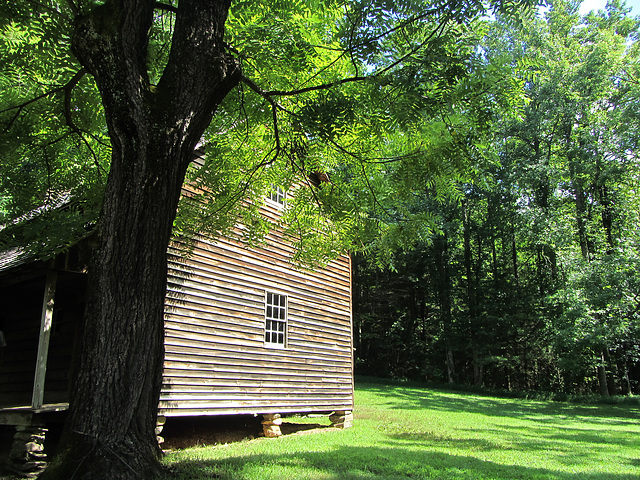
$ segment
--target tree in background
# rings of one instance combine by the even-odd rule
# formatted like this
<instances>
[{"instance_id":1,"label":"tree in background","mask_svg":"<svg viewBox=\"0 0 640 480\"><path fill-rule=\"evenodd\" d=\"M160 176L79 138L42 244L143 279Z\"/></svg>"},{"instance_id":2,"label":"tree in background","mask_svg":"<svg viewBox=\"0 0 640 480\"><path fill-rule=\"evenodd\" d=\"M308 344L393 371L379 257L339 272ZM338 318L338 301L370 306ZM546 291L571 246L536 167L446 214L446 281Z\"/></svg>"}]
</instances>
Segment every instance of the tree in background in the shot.
<instances>
[{"instance_id":1,"label":"tree in background","mask_svg":"<svg viewBox=\"0 0 640 480\"><path fill-rule=\"evenodd\" d=\"M399 301L395 318L407 318L407 311L427 312L417 321L430 336L417 337L411 351L421 351L420 364L411 370L414 376L501 388L580 392L638 392L638 299L640 295L634 273L638 255L638 217L637 102L638 20L630 17L621 2L610 2L606 10L580 18L577 2L556 1L544 14L516 25L498 16L479 53L495 63L508 64L522 82L527 99L518 117L502 115L494 108L494 161L482 164L472 182L459 183L460 199L426 207L443 222L440 233L420 247L421 262L415 261L416 252L396 254L397 275L389 271L390 285L402 284L395 276L420 280L422 289L430 291L411 306ZM361 302L356 295L356 311L368 313L391 296L399 296L398 290ZM367 365L369 348L363 348L360 364ZM362 322L360 329L379 336ZM400 364L389 370L406 371Z\"/></svg>"},{"instance_id":2,"label":"tree in background","mask_svg":"<svg viewBox=\"0 0 640 480\"><path fill-rule=\"evenodd\" d=\"M638 57L638 21L629 17L620 1L607 4L607 10L580 18L575 4L556 2L547 14L547 24L533 25L520 39L539 71L530 84L530 103L527 108L526 130L516 127L509 143L524 171L530 170L529 180L520 184L529 195L523 211L529 218L528 223L535 231L546 232L547 241L538 246L545 254L549 279L557 278L558 266L564 271L564 281L557 286L559 296L551 300L563 311L552 323L560 362L568 367L563 383L576 385L594 376L588 372L596 372L600 393L608 396L611 381L606 373L614 368L606 365L620 340L613 340L623 333L612 318L599 312L615 306L602 304L603 298L594 290L586 291L585 286L612 280L608 288L629 285L621 276L618 281L605 272L619 271L617 265L631 261L637 256L637 240L628 241L635 236L635 213L625 219L625 211L635 212L635 203L626 192L637 182L637 155L626 132L636 101L631 75Z\"/></svg>"}]
</instances>

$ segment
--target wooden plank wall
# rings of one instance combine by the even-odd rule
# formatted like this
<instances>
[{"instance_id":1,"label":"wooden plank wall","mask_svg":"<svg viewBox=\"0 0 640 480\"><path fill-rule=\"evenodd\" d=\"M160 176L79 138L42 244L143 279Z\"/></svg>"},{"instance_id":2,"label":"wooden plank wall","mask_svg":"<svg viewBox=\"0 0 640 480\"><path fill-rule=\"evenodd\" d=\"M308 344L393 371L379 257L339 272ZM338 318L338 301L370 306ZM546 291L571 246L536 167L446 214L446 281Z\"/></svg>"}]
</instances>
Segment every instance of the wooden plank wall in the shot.
<instances>
[{"instance_id":1,"label":"wooden plank wall","mask_svg":"<svg viewBox=\"0 0 640 480\"><path fill-rule=\"evenodd\" d=\"M165 368L160 406L162 414L170 416L188 415L250 413L274 413L351 410L353 405L352 333L351 316L351 265L347 256L334 260L328 267L311 272L298 270L288 262L293 250L283 239L279 231L269 234L266 247L249 249L240 242L232 239L198 242L186 260L177 246L170 249L168 294L165 318ZM265 316L265 295L267 291L288 296L288 326L286 348L269 348L264 342ZM273 220L279 215L279 209L268 202L263 213Z\"/></svg>"},{"instance_id":2,"label":"wooden plank wall","mask_svg":"<svg viewBox=\"0 0 640 480\"><path fill-rule=\"evenodd\" d=\"M85 274L69 272L59 272L58 283L55 302L55 309L47 365L44 399L45 403L57 403L68 402L71 375L75 349L79 347L80 337L79 339L80 329L84 313L87 279Z\"/></svg>"},{"instance_id":3,"label":"wooden plank wall","mask_svg":"<svg viewBox=\"0 0 640 480\"><path fill-rule=\"evenodd\" d=\"M30 406L33 388L46 273L44 270L39 276L11 285L3 286L0 290L0 305L4 305L0 314L0 327L5 333L7 346L0 349L0 407L19 406ZM54 310L47 364L44 398L45 403L54 403L67 402L73 350L76 340L76 329L82 318L84 307L84 295L86 288L86 278L84 274L60 271L58 275L58 284L55 294Z\"/></svg>"},{"instance_id":4,"label":"wooden plank wall","mask_svg":"<svg viewBox=\"0 0 640 480\"><path fill-rule=\"evenodd\" d=\"M22 285L14 285L3 287L0 292L0 304L2 308L0 315L0 328L4 333L7 346L0 348L0 407L30 405L33 386L44 286L44 276L26 282Z\"/></svg>"}]
</instances>

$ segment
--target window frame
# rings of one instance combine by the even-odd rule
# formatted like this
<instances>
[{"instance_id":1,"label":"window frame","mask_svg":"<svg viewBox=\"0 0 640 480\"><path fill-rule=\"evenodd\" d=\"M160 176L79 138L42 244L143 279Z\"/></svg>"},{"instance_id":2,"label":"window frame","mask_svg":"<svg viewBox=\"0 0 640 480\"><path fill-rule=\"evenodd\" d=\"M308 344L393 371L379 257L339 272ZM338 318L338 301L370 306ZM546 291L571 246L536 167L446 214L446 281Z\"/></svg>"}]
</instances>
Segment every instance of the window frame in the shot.
<instances>
[{"instance_id":1,"label":"window frame","mask_svg":"<svg viewBox=\"0 0 640 480\"><path fill-rule=\"evenodd\" d=\"M271 291L265 291L264 302L265 307L264 312L264 332L263 336L264 346L268 348L283 349L287 348L288 336L288 312L289 300L288 295ZM282 340L281 343L277 337L282 334ZM275 335L276 341L272 341Z\"/></svg>"},{"instance_id":2,"label":"window frame","mask_svg":"<svg viewBox=\"0 0 640 480\"><path fill-rule=\"evenodd\" d=\"M272 184L272 189L266 197L266 199L274 205L275 205L279 208L284 208L286 201L287 195L287 191L283 187Z\"/></svg>"}]
</instances>

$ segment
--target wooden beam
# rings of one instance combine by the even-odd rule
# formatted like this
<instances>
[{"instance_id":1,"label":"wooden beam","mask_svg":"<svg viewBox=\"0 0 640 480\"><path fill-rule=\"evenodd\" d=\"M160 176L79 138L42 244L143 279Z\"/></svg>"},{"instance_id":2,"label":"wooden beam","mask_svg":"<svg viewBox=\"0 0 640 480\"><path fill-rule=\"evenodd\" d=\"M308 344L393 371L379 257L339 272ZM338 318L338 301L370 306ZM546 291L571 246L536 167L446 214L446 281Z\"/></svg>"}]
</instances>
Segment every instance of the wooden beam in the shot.
<instances>
[{"instance_id":1,"label":"wooden beam","mask_svg":"<svg viewBox=\"0 0 640 480\"><path fill-rule=\"evenodd\" d=\"M35 409L41 408L43 404L48 352L53 315L54 303L57 279L57 271L50 269L47 273L42 310L37 359L35 373L31 407Z\"/></svg>"},{"instance_id":2,"label":"wooden beam","mask_svg":"<svg viewBox=\"0 0 640 480\"><path fill-rule=\"evenodd\" d=\"M34 415L32 411L0 411L0 425L27 426L32 425Z\"/></svg>"}]
</instances>

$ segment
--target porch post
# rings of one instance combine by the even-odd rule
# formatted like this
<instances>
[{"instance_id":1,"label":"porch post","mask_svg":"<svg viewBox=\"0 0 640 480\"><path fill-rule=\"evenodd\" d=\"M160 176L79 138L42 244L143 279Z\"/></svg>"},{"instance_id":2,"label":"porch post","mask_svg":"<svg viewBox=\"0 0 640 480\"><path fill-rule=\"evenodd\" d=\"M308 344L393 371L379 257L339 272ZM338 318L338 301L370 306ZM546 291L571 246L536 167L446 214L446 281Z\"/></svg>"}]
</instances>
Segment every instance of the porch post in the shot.
<instances>
[{"instance_id":1,"label":"porch post","mask_svg":"<svg viewBox=\"0 0 640 480\"><path fill-rule=\"evenodd\" d=\"M34 409L42 408L44 395L44 388L46 373L48 352L53 315L54 301L57 279L57 272L51 268L47 273L42 310L38 349L31 406Z\"/></svg>"}]
</instances>

